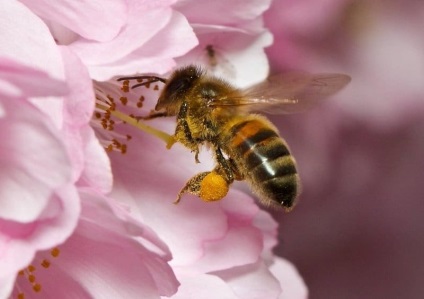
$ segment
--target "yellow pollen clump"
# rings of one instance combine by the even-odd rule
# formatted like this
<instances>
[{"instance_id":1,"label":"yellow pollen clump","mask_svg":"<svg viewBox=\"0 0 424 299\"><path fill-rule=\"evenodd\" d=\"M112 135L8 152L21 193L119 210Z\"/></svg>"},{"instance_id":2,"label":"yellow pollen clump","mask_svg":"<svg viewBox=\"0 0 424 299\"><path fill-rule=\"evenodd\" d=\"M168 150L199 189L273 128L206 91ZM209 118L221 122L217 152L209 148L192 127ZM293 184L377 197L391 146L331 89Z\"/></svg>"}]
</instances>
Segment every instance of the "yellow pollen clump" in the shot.
<instances>
[{"instance_id":1,"label":"yellow pollen clump","mask_svg":"<svg viewBox=\"0 0 424 299\"><path fill-rule=\"evenodd\" d=\"M203 200L208 202L211 201L216 201L224 198L227 194L229 190L229 186L226 180L220 175L215 172L212 172L205 176L205 177L200 184L200 188L199 197Z\"/></svg>"}]
</instances>

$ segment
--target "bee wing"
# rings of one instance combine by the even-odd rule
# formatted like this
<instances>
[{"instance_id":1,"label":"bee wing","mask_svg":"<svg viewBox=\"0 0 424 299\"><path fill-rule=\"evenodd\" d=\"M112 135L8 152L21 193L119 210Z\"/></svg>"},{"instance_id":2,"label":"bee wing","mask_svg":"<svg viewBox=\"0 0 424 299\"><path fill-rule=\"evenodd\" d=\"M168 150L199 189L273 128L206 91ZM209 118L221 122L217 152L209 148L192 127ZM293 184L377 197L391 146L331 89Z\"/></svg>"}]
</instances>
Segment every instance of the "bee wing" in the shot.
<instances>
[{"instance_id":1,"label":"bee wing","mask_svg":"<svg viewBox=\"0 0 424 299\"><path fill-rule=\"evenodd\" d=\"M290 73L271 76L265 81L241 91L241 95L229 96L225 98L218 99L211 104L215 107L222 107L226 106L239 107L247 112L258 111L273 114L280 114L293 113L303 111L319 103L339 91L350 82L351 78L343 74L319 74L297 73Z\"/></svg>"}]
</instances>

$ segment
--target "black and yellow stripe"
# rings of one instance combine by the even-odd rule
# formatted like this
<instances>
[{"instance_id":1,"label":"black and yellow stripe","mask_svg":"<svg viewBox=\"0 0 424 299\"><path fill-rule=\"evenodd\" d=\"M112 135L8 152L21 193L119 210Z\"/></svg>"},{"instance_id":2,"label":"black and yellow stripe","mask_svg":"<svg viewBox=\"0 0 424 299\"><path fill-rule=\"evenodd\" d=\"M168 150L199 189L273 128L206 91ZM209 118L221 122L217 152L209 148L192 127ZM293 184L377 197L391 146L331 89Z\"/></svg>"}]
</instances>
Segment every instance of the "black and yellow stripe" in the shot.
<instances>
[{"instance_id":1,"label":"black and yellow stripe","mask_svg":"<svg viewBox=\"0 0 424 299\"><path fill-rule=\"evenodd\" d=\"M244 176L252 181L259 194L272 203L281 205L287 209L292 209L299 191L298 177L294 159L291 155L287 145L279 135L266 122L261 119L249 119L234 124L230 130L230 144L233 154L232 156L239 168L245 170Z\"/></svg>"}]
</instances>

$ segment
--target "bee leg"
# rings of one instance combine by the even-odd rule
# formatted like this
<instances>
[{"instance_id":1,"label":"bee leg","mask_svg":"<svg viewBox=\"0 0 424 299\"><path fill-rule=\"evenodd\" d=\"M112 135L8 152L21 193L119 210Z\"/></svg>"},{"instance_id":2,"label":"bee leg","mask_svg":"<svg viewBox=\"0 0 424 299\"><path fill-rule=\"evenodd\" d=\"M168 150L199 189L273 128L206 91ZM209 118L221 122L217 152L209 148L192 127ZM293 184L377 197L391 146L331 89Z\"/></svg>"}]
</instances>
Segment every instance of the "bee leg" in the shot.
<instances>
[{"instance_id":1,"label":"bee leg","mask_svg":"<svg viewBox=\"0 0 424 299\"><path fill-rule=\"evenodd\" d=\"M240 172L233 159L231 159L231 158L227 160L230 165L231 168L234 176L234 180L241 181L245 180L245 179L241 172Z\"/></svg>"},{"instance_id":2,"label":"bee leg","mask_svg":"<svg viewBox=\"0 0 424 299\"><path fill-rule=\"evenodd\" d=\"M170 116L165 112L157 112L153 110L148 114L150 115L144 116L136 116L134 117L137 121L142 120L149 120L160 117L165 117Z\"/></svg>"},{"instance_id":3,"label":"bee leg","mask_svg":"<svg viewBox=\"0 0 424 299\"><path fill-rule=\"evenodd\" d=\"M200 163L198 158L199 152L199 141L194 139L191 133L189 125L187 121L187 110L188 108L187 103L184 102L181 106L179 113L177 117L177 124L175 132L175 139L188 148L193 152L195 152L195 159L196 163Z\"/></svg>"},{"instance_id":4,"label":"bee leg","mask_svg":"<svg viewBox=\"0 0 424 299\"><path fill-rule=\"evenodd\" d=\"M217 166L213 171L209 172L203 172L196 175L190 179L179 193L176 200L173 204L178 204L182 196L186 193L190 193L196 195L204 201L209 202L220 200L226 196L229 190L229 185L232 183L227 181L225 175L222 174L222 170L220 166Z\"/></svg>"},{"instance_id":5,"label":"bee leg","mask_svg":"<svg viewBox=\"0 0 424 299\"><path fill-rule=\"evenodd\" d=\"M229 159L227 160L223 155L220 148L218 146L215 151L218 165L216 169L222 172L226 179L229 184L231 184L234 180L235 179L234 168L235 165Z\"/></svg>"},{"instance_id":6,"label":"bee leg","mask_svg":"<svg viewBox=\"0 0 424 299\"><path fill-rule=\"evenodd\" d=\"M198 158L199 152L198 147L195 151L195 161L196 163L200 163L200 160Z\"/></svg>"},{"instance_id":7,"label":"bee leg","mask_svg":"<svg viewBox=\"0 0 424 299\"><path fill-rule=\"evenodd\" d=\"M186 193L191 193L191 194L199 196L200 194L200 188L201 183L203 180L210 172L203 172L196 175L190 179L180 191L178 194L177 198L174 202L174 204L178 204L180 201L182 196Z\"/></svg>"}]
</instances>

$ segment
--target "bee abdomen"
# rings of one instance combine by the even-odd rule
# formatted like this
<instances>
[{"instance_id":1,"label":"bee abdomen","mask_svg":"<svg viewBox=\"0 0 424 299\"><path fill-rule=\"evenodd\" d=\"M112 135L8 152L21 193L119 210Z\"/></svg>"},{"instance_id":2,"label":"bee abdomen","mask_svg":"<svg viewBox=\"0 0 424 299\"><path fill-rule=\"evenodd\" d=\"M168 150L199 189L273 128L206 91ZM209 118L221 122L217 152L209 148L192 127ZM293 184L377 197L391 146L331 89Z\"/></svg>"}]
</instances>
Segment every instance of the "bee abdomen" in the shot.
<instances>
[{"instance_id":1,"label":"bee abdomen","mask_svg":"<svg viewBox=\"0 0 424 299\"><path fill-rule=\"evenodd\" d=\"M288 147L281 137L269 126L264 122L259 119L252 119L237 124L231 129L232 137L231 143L233 150L237 153L234 156L237 164L242 166L246 173L243 173L254 185L261 196L288 209L292 208L298 193L298 188L299 182L294 159L290 153Z\"/></svg>"}]
</instances>

